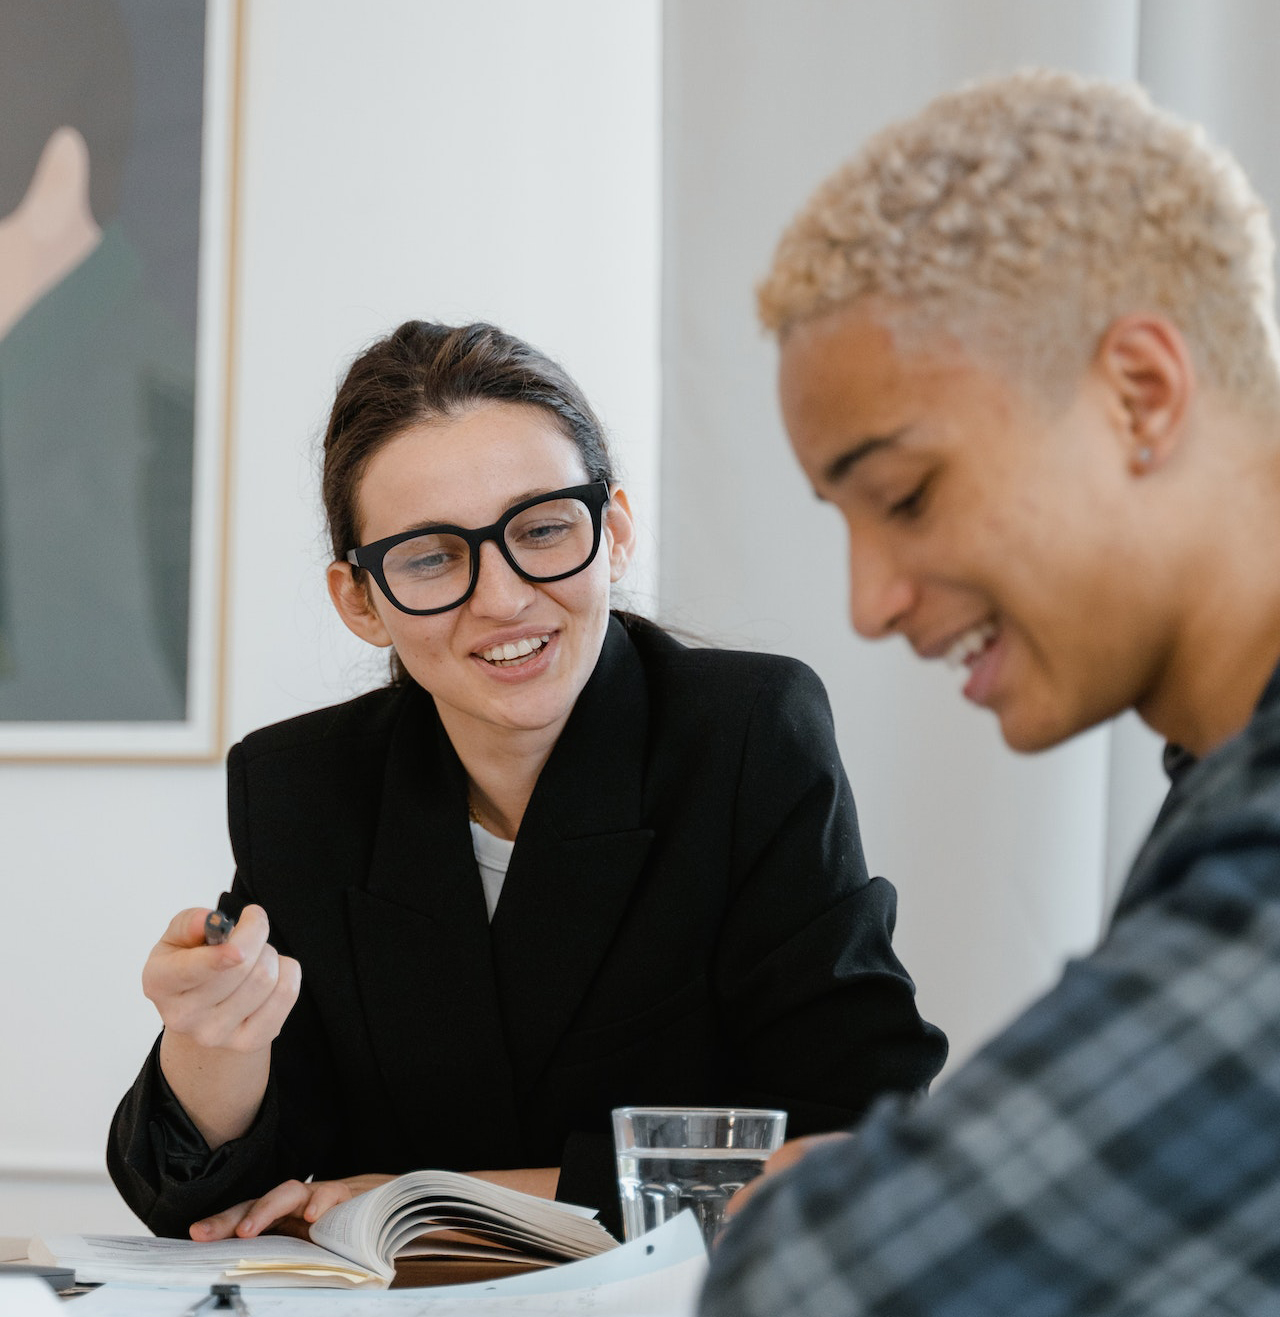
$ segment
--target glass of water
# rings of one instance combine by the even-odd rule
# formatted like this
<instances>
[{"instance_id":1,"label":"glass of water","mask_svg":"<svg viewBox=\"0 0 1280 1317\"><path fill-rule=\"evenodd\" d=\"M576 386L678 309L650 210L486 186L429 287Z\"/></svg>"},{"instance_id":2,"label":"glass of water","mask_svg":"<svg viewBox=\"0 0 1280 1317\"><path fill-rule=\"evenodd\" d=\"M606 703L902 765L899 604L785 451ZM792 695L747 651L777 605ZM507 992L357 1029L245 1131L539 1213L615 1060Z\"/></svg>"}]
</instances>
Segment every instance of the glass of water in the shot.
<instances>
[{"instance_id":1,"label":"glass of water","mask_svg":"<svg viewBox=\"0 0 1280 1317\"><path fill-rule=\"evenodd\" d=\"M726 1203L737 1190L760 1174L768 1157L779 1148L785 1136L786 1111L765 1109L621 1107L612 1112L621 1204L626 1238L630 1240L666 1222L686 1208L693 1210L709 1246L722 1225Z\"/></svg>"}]
</instances>

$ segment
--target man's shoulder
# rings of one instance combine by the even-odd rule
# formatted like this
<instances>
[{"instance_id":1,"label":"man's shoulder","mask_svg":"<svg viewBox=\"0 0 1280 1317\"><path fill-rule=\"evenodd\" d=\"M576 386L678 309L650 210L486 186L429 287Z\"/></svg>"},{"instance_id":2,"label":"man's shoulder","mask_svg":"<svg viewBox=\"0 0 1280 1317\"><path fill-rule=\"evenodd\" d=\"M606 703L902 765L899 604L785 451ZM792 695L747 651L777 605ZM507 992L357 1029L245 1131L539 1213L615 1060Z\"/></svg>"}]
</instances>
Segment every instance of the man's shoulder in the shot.
<instances>
[{"instance_id":1,"label":"man's shoulder","mask_svg":"<svg viewBox=\"0 0 1280 1317\"><path fill-rule=\"evenodd\" d=\"M1186 771L1181 804L1170 823L1200 821L1232 815L1249 815L1259 820L1272 819L1280 829L1280 703L1273 703L1259 710L1240 734Z\"/></svg>"},{"instance_id":2,"label":"man's shoulder","mask_svg":"<svg viewBox=\"0 0 1280 1317\"><path fill-rule=\"evenodd\" d=\"M1119 908L1125 910L1173 882L1199 861L1214 855L1224 859L1252 851L1254 868L1259 854L1274 852L1276 871L1280 874L1280 704L1272 703L1262 707L1240 734L1201 760L1182 768L1147 842L1137 856Z\"/></svg>"}]
</instances>

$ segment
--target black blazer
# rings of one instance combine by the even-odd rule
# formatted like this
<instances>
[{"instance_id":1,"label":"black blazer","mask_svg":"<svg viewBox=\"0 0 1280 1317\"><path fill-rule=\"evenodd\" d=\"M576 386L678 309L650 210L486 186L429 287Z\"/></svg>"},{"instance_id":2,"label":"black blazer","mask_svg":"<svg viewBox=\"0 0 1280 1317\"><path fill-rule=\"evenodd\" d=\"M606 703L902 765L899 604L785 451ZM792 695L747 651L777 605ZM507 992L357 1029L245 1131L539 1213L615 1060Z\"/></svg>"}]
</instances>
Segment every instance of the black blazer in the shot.
<instances>
[{"instance_id":1,"label":"black blazer","mask_svg":"<svg viewBox=\"0 0 1280 1317\"><path fill-rule=\"evenodd\" d=\"M238 868L227 906L260 902L271 917L273 945L302 962L302 994L274 1047L269 1094L251 1131L210 1158L161 1079L154 1052L115 1116L107 1160L123 1196L156 1233L185 1234L190 1221L291 1178L437 1167L465 1170L562 1165L561 1197L590 1202L618 1220L609 1141L609 1110L621 1104L770 1105L787 1109L789 1136L848 1126L881 1091L922 1089L942 1066L946 1040L915 1011L912 983L891 950L896 893L865 870L852 797L838 757L825 690L807 666L776 656L686 648L649 623L612 619L601 657L534 789L491 925L469 835L464 773L427 694L414 685L386 689L255 732L229 754L230 829Z\"/></svg>"}]
</instances>

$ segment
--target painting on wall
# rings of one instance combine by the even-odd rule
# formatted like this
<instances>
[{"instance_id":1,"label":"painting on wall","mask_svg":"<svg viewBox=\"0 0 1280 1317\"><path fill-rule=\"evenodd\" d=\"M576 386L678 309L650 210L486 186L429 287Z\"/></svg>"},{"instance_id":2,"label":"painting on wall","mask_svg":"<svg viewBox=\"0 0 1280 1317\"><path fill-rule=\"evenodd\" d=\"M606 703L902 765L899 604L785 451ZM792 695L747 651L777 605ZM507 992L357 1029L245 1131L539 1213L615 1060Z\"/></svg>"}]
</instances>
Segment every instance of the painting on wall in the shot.
<instances>
[{"instance_id":1,"label":"painting on wall","mask_svg":"<svg viewBox=\"0 0 1280 1317\"><path fill-rule=\"evenodd\" d=\"M239 15L235 0L4 0L0 7L0 408L0 759L201 759L220 754L223 608L231 352Z\"/></svg>"}]
</instances>

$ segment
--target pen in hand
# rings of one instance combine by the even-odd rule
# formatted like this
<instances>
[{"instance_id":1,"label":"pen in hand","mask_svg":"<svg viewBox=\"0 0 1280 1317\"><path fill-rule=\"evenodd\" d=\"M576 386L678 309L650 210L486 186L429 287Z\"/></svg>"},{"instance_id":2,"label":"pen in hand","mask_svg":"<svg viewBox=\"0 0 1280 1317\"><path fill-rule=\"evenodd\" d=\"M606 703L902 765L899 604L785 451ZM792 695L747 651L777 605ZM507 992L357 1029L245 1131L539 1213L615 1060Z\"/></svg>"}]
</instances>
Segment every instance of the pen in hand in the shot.
<instances>
[{"instance_id":1,"label":"pen in hand","mask_svg":"<svg viewBox=\"0 0 1280 1317\"><path fill-rule=\"evenodd\" d=\"M209 913L204 922L204 940L207 945L218 945L227 941L235 927L235 921L228 915L220 910L214 910Z\"/></svg>"}]
</instances>

